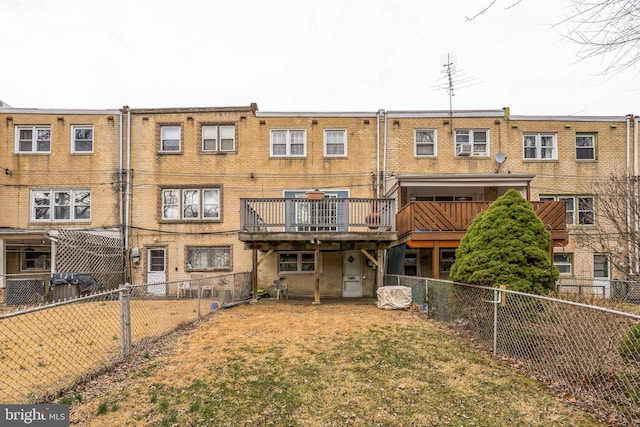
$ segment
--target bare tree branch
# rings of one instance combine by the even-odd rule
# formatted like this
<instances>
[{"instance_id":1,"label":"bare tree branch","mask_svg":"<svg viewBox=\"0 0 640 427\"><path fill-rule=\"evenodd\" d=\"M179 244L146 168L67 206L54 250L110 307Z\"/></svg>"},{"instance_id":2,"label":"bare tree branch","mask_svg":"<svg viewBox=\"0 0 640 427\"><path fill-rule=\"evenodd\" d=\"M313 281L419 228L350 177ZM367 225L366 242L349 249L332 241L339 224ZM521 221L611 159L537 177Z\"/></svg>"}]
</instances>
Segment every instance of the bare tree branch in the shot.
<instances>
[{"instance_id":1,"label":"bare tree branch","mask_svg":"<svg viewBox=\"0 0 640 427\"><path fill-rule=\"evenodd\" d=\"M586 59L600 56L606 58L607 65L604 72L614 74L626 70L640 63L640 0L570 0L571 12L566 16L559 19L552 27L558 29L563 28L561 31L567 39L581 47L579 54L580 59ZM465 17L466 21L471 21L475 20L497 4L499 0L491 0L483 9L470 17ZM524 0L514 0L504 10L511 9Z\"/></svg>"},{"instance_id":2,"label":"bare tree branch","mask_svg":"<svg viewBox=\"0 0 640 427\"><path fill-rule=\"evenodd\" d=\"M612 266L627 278L637 278L639 273L640 253L640 205L638 177L625 174L619 175L613 174L590 184L588 191L596 197L597 215L594 227L578 227L572 231L579 245L588 248L597 253L606 254Z\"/></svg>"}]
</instances>

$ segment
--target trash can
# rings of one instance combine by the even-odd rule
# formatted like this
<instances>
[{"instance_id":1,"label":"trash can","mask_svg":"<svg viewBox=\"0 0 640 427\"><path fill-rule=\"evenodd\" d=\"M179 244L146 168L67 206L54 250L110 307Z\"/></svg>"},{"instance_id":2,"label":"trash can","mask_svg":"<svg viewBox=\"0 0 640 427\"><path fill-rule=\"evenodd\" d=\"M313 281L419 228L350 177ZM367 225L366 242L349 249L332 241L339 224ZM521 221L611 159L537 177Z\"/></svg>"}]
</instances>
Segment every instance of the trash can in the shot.
<instances>
[{"instance_id":1,"label":"trash can","mask_svg":"<svg viewBox=\"0 0 640 427\"><path fill-rule=\"evenodd\" d=\"M75 298L79 297L79 288L78 284L73 284L69 283L67 284L54 284L53 293L53 298L55 301L68 299Z\"/></svg>"}]
</instances>

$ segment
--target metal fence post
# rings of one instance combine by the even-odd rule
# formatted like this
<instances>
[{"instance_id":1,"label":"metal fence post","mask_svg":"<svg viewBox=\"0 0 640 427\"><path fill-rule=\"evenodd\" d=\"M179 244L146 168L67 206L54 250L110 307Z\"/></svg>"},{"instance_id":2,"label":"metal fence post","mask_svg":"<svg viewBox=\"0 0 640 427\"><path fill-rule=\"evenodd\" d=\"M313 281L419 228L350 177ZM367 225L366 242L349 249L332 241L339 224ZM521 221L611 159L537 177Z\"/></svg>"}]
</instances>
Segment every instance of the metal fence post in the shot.
<instances>
[{"instance_id":1,"label":"metal fence post","mask_svg":"<svg viewBox=\"0 0 640 427\"><path fill-rule=\"evenodd\" d=\"M494 290L494 301L493 299L494 307L493 332L493 352L495 356L497 353L497 347L498 325L498 307L500 300L501 295L497 287Z\"/></svg>"},{"instance_id":2,"label":"metal fence post","mask_svg":"<svg viewBox=\"0 0 640 427\"><path fill-rule=\"evenodd\" d=\"M198 296L197 301L197 316L199 320L201 317L201 297L202 293L201 284L201 280L198 280L197 292Z\"/></svg>"},{"instance_id":3,"label":"metal fence post","mask_svg":"<svg viewBox=\"0 0 640 427\"><path fill-rule=\"evenodd\" d=\"M428 293L429 287L429 279L426 279L425 277L425 301L424 312L427 313L429 312L429 291Z\"/></svg>"},{"instance_id":4,"label":"metal fence post","mask_svg":"<svg viewBox=\"0 0 640 427\"><path fill-rule=\"evenodd\" d=\"M131 325L131 314L130 310L131 290L130 284L121 285L119 292L120 306L120 320L121 338L120 357L125 358L130 353L132 348Z\"/></svg>"}]
</instances>

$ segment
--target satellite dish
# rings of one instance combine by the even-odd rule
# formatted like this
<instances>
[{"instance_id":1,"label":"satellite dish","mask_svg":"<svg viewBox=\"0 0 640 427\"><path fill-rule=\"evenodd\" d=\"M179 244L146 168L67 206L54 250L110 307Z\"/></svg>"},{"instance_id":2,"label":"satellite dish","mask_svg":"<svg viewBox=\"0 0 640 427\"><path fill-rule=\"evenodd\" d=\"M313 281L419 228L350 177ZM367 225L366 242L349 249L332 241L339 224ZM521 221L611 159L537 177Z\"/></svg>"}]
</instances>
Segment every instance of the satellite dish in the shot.
<instances>
[{"instance_id":1,"label":"satellite dish","mask_svg":"<svg viewBox=\"0 0 640 427\"><path fill-rule=\"evenodd\" d=\"M495 159L500 165L503 164L506 160L507 158L504 153L500 152L499 152L495 154Z\"/></svg>"}]
</instances>

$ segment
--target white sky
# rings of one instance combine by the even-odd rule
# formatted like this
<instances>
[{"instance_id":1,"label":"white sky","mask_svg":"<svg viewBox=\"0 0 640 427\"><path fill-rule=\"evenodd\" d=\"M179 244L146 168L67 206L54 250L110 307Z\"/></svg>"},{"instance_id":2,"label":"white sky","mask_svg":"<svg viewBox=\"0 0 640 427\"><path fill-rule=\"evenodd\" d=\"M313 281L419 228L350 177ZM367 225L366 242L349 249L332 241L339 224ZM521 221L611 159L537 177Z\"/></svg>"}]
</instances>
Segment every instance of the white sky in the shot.
<instances>
[{"instance_id":1,"label":"white sky","mask_svg":"<svg viewBox=\"0 0 640 427\"><path fill-rule=\"evenodd\" d=\"M456 56L458 72L454 79L453 109L499 109L509 105L513 114L576 115L622 115L640 112L638 68L603 77L604 59L578 60L579 47L563 38L562 29L550 27L565 15L568 0L524 0L515 8L504 10L510 2L500 3L472 23L464 20L481 9L491 0L325 0L312 2L303 0L172 0L0 0L0 99L16 108L115 108L237 106L256 102L261 111L351 111L404 110L448 110L448 93L443 89L442 56L452 52Z\"/></svg>"}]
</instances>

